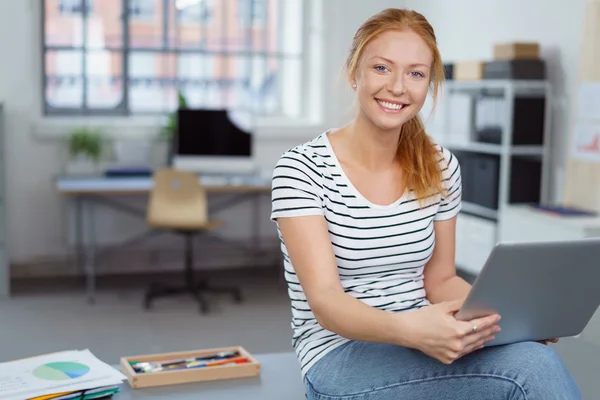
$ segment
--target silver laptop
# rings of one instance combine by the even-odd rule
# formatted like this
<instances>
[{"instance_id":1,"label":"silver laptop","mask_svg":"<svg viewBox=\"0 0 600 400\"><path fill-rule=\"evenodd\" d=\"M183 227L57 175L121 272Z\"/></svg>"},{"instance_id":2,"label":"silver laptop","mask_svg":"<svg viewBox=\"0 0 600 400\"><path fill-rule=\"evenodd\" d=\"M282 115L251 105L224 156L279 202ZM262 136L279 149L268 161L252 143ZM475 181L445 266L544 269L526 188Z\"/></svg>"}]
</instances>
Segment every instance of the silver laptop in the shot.
<instances>
[{"instance_id":1,"label":"silver laptop","mask_svg":"<svg viewBox=\"0 0 600 400\"><path fill-rule=\"evenodd\" d=\"M600 238L585 239L556 242L514 243L498 243L491 252L484 267L474 283L472 289L463 305L456 315L456 319L469 320L496 312L503 318L499 323L501 330L486 346L500 345L517 342L576 336L583 331L600 304Z\"/></svg>"}]
</instances>

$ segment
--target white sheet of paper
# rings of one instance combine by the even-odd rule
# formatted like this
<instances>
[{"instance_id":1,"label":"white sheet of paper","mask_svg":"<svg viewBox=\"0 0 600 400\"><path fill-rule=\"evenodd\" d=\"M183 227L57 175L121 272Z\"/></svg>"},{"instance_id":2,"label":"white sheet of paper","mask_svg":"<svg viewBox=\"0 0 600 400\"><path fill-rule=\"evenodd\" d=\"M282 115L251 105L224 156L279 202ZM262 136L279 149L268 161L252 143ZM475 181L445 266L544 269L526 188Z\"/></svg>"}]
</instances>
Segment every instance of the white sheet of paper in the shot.
<instances>
[{"instance_id":1,"label":"white sheet of paper","mask_svg":"<svg viewBox=\"0 0 600 400\"><path fill-rule=\"evenodd\" d=\"M589 120L595 120L600 121L600 82L588 81L590 82L582 82L579 87L578 110L578 118Z\"/></svg>"},{"instance_id":2,"label":"white sheet of paper","mask_svg":"<svg viewBox=\"0 0 600 400\"><path fill-rule=\"evenodd\" d=\"M49 394L87 389L104 386L121 384L126 378L123 374L112 367L96 358L89 350L78 351L74 350L56 353L20 360L2 363L0 365L0 399L7 400L20 400ZM71 365L74 370L65 369L64 365ZM51 363L75 363L77 364L53 364Z\"/></svg>"},{"instance_id":3,"label":"white sheet of paper","mask_svg":"<svg viewBox=\"0 0 600 400\"><path fill-rule=\"evenodd\" d=\"M600 122L580 122L575 125L574 130L572 146L572 157L577 160L600 163Z\"/></svg>"}]
</instances>

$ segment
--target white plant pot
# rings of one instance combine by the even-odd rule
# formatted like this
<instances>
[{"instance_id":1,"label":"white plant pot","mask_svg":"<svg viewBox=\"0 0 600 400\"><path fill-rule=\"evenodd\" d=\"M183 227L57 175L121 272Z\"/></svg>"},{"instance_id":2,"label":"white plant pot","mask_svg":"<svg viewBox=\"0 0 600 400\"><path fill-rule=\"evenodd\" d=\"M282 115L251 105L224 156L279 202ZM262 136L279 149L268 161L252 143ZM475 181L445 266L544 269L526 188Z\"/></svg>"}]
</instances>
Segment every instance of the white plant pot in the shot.
<instances>
[{"instance_id":1,"label":"white plant pot","mask_svg":"<svg viewBox=\"0 0 600 400\"><path fill-rule=\"evenodd\" d=\"M98 163L88 158L78 156L78 157L69 160L66 166L65 171L66 175L97 175L100 171L100 167Z\"/></svg>"}]
</instances>

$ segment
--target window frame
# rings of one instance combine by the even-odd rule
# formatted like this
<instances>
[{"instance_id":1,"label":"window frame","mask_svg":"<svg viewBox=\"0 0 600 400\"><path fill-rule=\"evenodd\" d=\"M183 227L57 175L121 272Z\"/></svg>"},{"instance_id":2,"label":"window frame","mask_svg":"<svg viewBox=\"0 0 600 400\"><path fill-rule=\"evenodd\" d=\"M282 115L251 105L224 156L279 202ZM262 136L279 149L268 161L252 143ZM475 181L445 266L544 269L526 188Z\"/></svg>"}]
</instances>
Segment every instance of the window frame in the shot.
<instances>
[{"instance_id":1,"label":"window frame","mask_svg":"<svg viewBox=\"0 0 600 400\"><path fill-rule=\"evenodd\" d=\"M47 46L45 37L46 7L45 1L41 2L41 14L42 86L42 117L46 119L57 119L61 117L97 117L99 122L108 118L115 119L130 119L154 121L166 115L169 111L143 112L132 112L129 108L129 90L127 86L128 54L137 50L128 46L129 34L128 30L130 18L127 0L122 0L122 15L127 16L122 18L123 34L123 48L112 49L122 54L123 81L122 98L118 106L108 109L86 108L87 94L87 80L84 80L82 96L84 100L83 107L71 108L54 108L47 102L46 89L47 85L46 64L46 55L48 51L57 50L78 50L78 47L64 46ZM320 9L322 0L303 0L302 43L301 53L291 57L300 61L302 78L307 79L311 71L315 72L314 63L321 61L315 56L315 48L319 42L324 40L322 36L315 38L315 23L322 24L320 20L316 22L314 16L320 13L315 9ZM322 119L321 111L315 112L314 107L316 97L322 96L322 90L314 85L308 84L301 86L301 101L300 112L298 116L292 117L281 114L271 114L257 115L256 119L259 124L271 127L291 124L296 126L307 122L313 124ZM164 49L143 49L150 52L180 54L181 50L173 49L166 51ZM277 53L258 51L251 53L261 55ZM220 54L231 54L225 50L216 52ZM83 44L87 41L84 28ZM86 71L85 60L81 70ZM86 49L82 46L81 50L86 54ZM81 16L86 19L87 11ZM316 30L321 32L320 25ZM282 55L279 60L286 59ZM196 51L194 54L203 54Z\"/></svg>"},{"instance_id":2,"label":"window frame","mask_svg":"<svg viewBox=\"0 0 600 400\"><path fill-rule=\"evenodd\" d=\"M137 7L133 7L131 6L127 7L128 9L128 15L130 19L134 18L136 20L151 20L155 17L154 12L152 9L152 13L143 13L133 14L132 15L131 10L137 9L139 10L143 10L143 6L137 4ZM140 2L140 0L129 0L127 1L136 2Z\"/></svg>"},{"instance_id":3,"label":"window frame","mask_svg":"<svg viewBox=\"0 0 600 400\"><path fill-rule=\"evenodd\" d=\"M68 0L68 2L74 5L78 2L80 3L80 10L76 11L72 11L72 10L67 13L63 11L58 12L62 15L73 15L87 13L91 10L93 9L94 1L95 0ZM61 3L65 0L58 0L59 6L59 10L60 10L64 9L63 8Z\"/></svg>"}]
</instances>

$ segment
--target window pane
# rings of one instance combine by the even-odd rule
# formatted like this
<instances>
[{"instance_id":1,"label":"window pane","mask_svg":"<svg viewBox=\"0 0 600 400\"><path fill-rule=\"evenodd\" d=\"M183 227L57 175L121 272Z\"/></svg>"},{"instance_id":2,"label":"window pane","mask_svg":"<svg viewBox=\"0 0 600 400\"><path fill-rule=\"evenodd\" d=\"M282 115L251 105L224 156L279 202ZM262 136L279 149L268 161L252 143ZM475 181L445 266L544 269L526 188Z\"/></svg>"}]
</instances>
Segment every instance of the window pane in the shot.
<instances>
[{"instance_id":1,"label":"window pane","mask_svg":"<svg viewBox=\"0 0 600 400\"><path fill-rule=\"evenodd\" d=\"M164 23L163 0L145 0L145 4L144 9L153 9L152 17L143 18L131 17L128 22L129 36L129 46L136 48L163 48L164 28ZM132 4L129 4L130 12L132 11Z\"/></svg>"},{"instance_id":2,"label":"window pane","mask_svg":"<svg viewBox=\"0 0 600 400\"><path fill-rule=\"evenodd\" d=\"M264 27L268 18L268 8L273 6L279 1L275 0L234 0L237 4L236 17L237 17L238 25L245 28L260 28Z\"/></svg>"},{"instance_id":3,"label":"window pane","mask_svg":"<svg viewBox=\"0 0 600 400\"><path fill-rule=\"evenodd\" d=\"M79 108L83 107L82 51L78 50L69 50L67 51L47 51L45 59L46 71L46 102L50 107L59 108Z\"/></svg>"},{"instance_id":4,"label":"window pane","mask_svg":"<svg viewBox=\"0 0 600 400\"><path fill-rule=\"evenodd\" d=\"M212 100L210 100L209 88L209 84L212 83L215 71L215 66L216 56L207 54L181 54L178 58L178 64L177 68L181 89L190 107L201 107L207 104L212 104Z\"/></svg>"},{"instance_id":5,"label":"window pane","mask_svg":"<svg viewBox=\"0 0 600 400\"><path fill-rule=\"evenodd\" d=\"M302 110L302 102L297 100L302 98L302 62L300 58L286 58L281 61L280 67L277 71L277 90L275 90L274 97L279 99L280 108L279 112L285 116L295 118L300 117ZM283 94L295 94L293 96Z\"/></svg>"},{"instance_id":6,"label":"window pane","mask_svg":"<svg viewBox=\"0 0 600 400\"><path fill-rule=\"evenodd\" d=\"M131 52L128 59L129 67L128 89L129 91L129 107L132 112L165 112L175 110L177 101L177 95L175 58L174 54L153 52Z\"/></svg>"},{"instance_id":7,"label":"window pane","mask_svg":"<svg viewBox=\"0 0 600 400\"><path fill-rule=\"evenodd\" d=\"M226 37L226 43L227 49L236 51L243 50L260 49L264 48L264 40L263 29L253 29L251 21L252 15L251 9L253 0L235 0L229 3L228 14L229 14Z\"/></svg>"},{"instance_id":8,"label":"window pane","mask_svg":"<svg viewBox=\"0 0 600 400\"><path fill-rule=\"evenodd\" d=\"M221 109L227 106L224 99L224 88L216 81L209 82L204 95L204 101L202 107L210 109Z\"/></svg>"},{"instance_id":9,"label":"window pane","mask_svg":"<svg viewBox=\"0 0 600 400\"><path fill-rule=\"evenodd\" d=\"M158 2L155 0L125 0L128 1L128 13L130 19L143 20L153 20L159 12L160 1Z\"/></svg>"},{"instance_id":10,"label":"window pane","mask_svg":"<svg viewBox=\"0 0 600 400\"><path fill-rule=\"evenodd\" d=\"M209 20L205 25L206 49L219 52L225 50L226 46L226 16L228 0L211 0L212 12Z\"/></svg>"},{"instance_id":11,"label":"window pane","mask_svg":"<svg viewBox=\"0 0 600 400\"><path fill-rule=\"evenodd\" d=\"M257 91L260 104L259 113L268 114L278 113L280 110L280 86L280 80L281 62L280 58L270 57L265 60L266 64L264 68L264 78L258 82ZM285 97L296 102L298 101L298 92L287 92Z\"/></svg>"},{"instance_id":12,"label":"window pane","mask_svg":"<svg viewBox=\"0 0 600 400\"><path fill-rule=\"evenodd\" d=\"M237 88L244 93L243 95L244 101L258 114L274 113L278 110L279 95L278 84L279 60L276 58L268 58L260 55L256 55L251 57L245 62L247 67L246 73L240 71L240 80L244 86ZM291 95L290 97L297 101L297 96Z\"/></svg>"},{"instance_id":13,"label":"window pane","mask_svg":"<svg viewBox=\"0 0 600 400\"><path fill-rule=\"evenodd\" d=\"M303 40L303 26L304 20L302 0L286 0L278 2L282 7L276 15L275 10L270 10L269 27L268 45L270 51L284 52L287 55L299 56L302 52Z\"/></svg>"},{"instance_id":14,"label":"window pane","mask_svg":"<svg viewBox=\"0 0 600 400\"><path fill-rule=\"evenodd\" d=\"M48 46L72 46L74 47L81 46L83 42L83 16L80 14L70 15L66 16L60 12L59 5L56 0L45 1L44 20L44 30L45 44Z\"/></svg>"},{"instance_id":15,"label":"window pane","mask_svg":"<svg viewBox=\"0 0 600 400\"><path fill-rule=\"evenodd\" d=\"M87 16L87 29L86 46L89 48L104 48L108 47L117 48L121 48L123 44L123 23L121 17L123 10L123 6L122 2L127 0L103 0L94 2L93 7L93 12Z\"/></svg>"},{"instance_id":16,"label":"window pane","mask_svg":"<svg viewBox=\"0 0 600 400\"><path fill-rule=\"evenodd\" d=\"M203 106L207 108L228 108L228 91L231 86L231 79L228 78L228 66L229 60L224 55L210 55L209 58L211 61L211 75L207 80L207 86L204 98L205 100Z\"/></svg>"},{"instance_id":17,"label":"window pane","mask_svg":"<svg viewBox=\"0 0 600 400\"><path fill-rule=\"evenodd\" d=\"M248 109L252 108L250 85L250 71L252 62L250 56L233 56L228 58L227 63L227 73L225 77L228 83L227 87L225 89L225 99L227 107L233 109Z\"/></svg>"},{"instance_id":18,"label":"window pane","mask_svg":"<svg viewBox=\"0 0 600 400\"><path fill-rule=\"evenodd\" d=\"M175 0L174 2L177 18L180 24L188 24L197 25L201 23L210 24L215 12L215 2L220 2L220 0Z\"/></svg>"},{"instance_id":19,"label":"window pane","mask_svg":"<svg viewBox=\"0 0 600 400\"><path fill-rule=\"evenodd\" d=\"M87 107L96 109L103 108L109 109L117 107L121 102L123 97L122 82L122 53L102 50L88 53L86 57L87 100Z\"/></svg>"},{"instance_id":20,"label":"window pane","mask_svg":"<svg viewBox=\"0 0 600 400\"><path fill-rule=\"evenodd\" d=\"M212 0L197 0L198 2L182 2L175 0L170 0L169 17L169 42L171 47L190 49L200 49L204 47L204 42L213 14L213 9L214 5Z\"/></svg>"},{"instance_id":21,"label":"window pane","mask_svg":"<svg viewBox=\"0 0 600 400\"><path fill-rule=\"evenodd\" d=\"M93 8L94 4L94 0L58 0L55 4L60 15L68 16L73 15L82 14L85 10L85 13L89 14Z\"/></svg>"}]
</instances>

